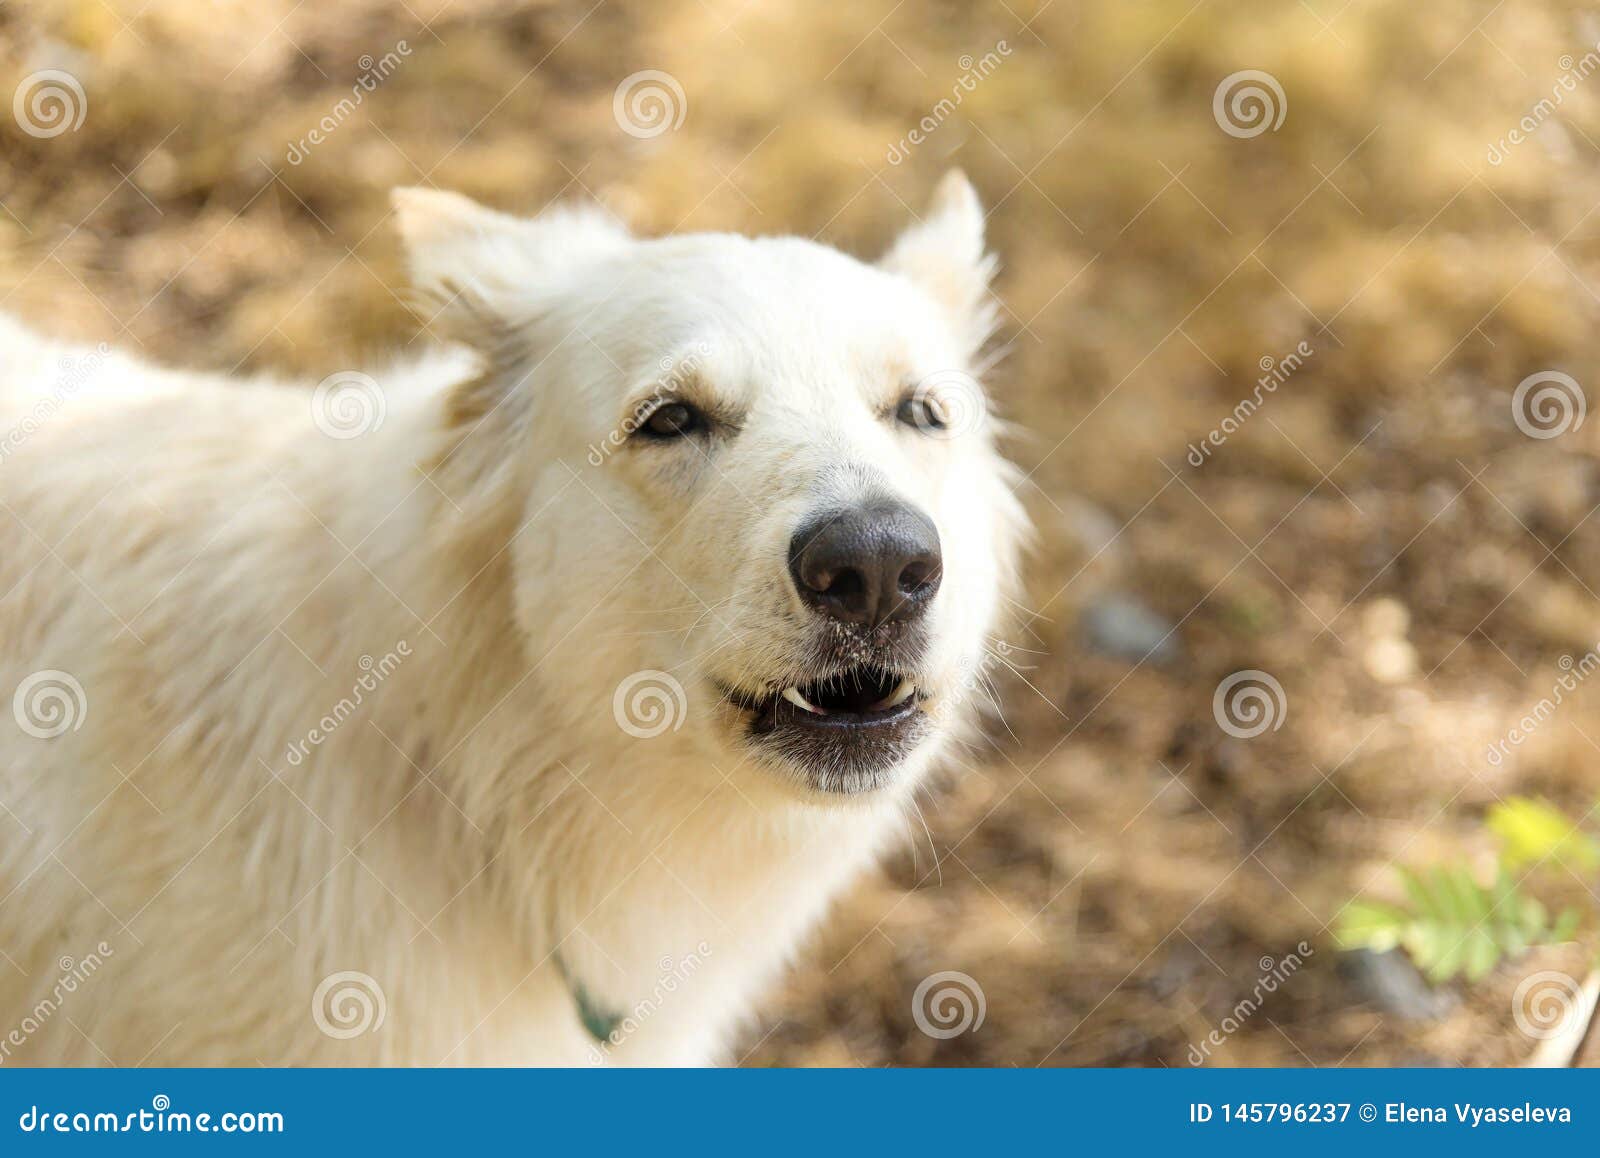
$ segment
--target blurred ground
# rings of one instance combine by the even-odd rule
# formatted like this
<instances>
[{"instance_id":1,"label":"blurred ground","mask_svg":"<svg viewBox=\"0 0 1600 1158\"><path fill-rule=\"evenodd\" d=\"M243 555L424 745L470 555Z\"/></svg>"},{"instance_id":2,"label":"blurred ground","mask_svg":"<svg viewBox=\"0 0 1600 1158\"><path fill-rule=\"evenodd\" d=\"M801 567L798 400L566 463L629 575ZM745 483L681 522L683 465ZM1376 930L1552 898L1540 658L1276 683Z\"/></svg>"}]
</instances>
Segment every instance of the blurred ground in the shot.
<instances>
[{"instance_id":1,"label":"blurred ground","mask_svg":"<svg viewBox=\"0 0 1600 1158\"><path fill-rule=\"evenodd\" d=\"M867 253L880 249L948 164L965 167L989 204L1009 352L993 379L1041 535L1018 623L1003 636L1005 718L966 770L929 795L903 854L850 898L740 1050L748 1064L1182 1064L1263 975L1307 943L1304 967L1208 1056L1212 1064L1510 1063L1532 1049L1512 1025L1510 992L1531 968L1581 969L1579 951L1552 950L1438 997L1402 990L1410 976L1336 954L1326 925L1351 894L1392 895L1390 863L1485 851L1482 810L1510 792L1540 794L1582 815L1600 786L1600 690L1585 689L1497 766L1484 753L1600 636L1599 421L1536 440L1513 423L1512 390L1537 370L1593 376L1600 275L1600 57L1600 20L1569 3L1431 4L1375 0L800 4L749 0L501 2L496 1L0 2L0 90L51 67L80 81L88 108L78 130L32 137L0 117L0 307L63 334L124 344L188 366L327 372L420 335L404 296L384 195L393 184L431 183L525 212L561 197L598 197L648 232L705 228L804 233ZM985 993L983 1027L947 1039L919 1032L910 1011L917 983L944 969L968 973ZM1220 679L1245 668L1269 672L1285 690L1282 726L1246 740L1220 729L1211 702ZM1224 132L1212 106L1219 82L1244 69L1265 70L1282 88L1283 123L1250 136ZM620 81L652 68L681 87L682 124L651 137L622 132L612 102ZM1191 451L1285 365L1292 367L1221 446ZM1569 887L1593 908L1593 881Z\"/></svg>"}]
</instances>

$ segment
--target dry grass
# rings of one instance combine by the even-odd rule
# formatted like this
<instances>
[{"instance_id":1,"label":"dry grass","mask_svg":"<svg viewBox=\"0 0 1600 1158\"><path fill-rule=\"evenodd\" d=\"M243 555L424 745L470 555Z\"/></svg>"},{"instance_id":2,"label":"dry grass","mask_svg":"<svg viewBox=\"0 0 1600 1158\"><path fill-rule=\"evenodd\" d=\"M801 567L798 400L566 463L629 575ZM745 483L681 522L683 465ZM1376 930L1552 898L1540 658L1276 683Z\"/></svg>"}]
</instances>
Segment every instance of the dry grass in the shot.
<instances>
[{"instance_id":1,"label":"dry grass","mask_svg":"<svg viewBox=\"0 0 1600 1158\"><path fill-rule=\"evenodd\" d=\"M129 344L180 364L325 372L419 335L404 302L384 195L391 185L429 182L523 211L565 196L603 199L650 232L710 228L806 233L867 252L881 247L947 164L962 164L987 196L1011 350L994 384L1000 408L1028 432L1015 445L1042 540L1012 647L1005 727L933 801L907 852L854 896L749 1038L750 1063L1177 1064L1255 981L1261 959L1312 944L1310 965L1213 1057L1222 1063L1510 1062L1530 1047L1511 1027L1508 993L1529 965L1506 967L1440 1019L1409 1023L1373 1007L1337 966L1325 925L1351 893L1395 887L1385 865L1479 847L1481 810L1508 792L1540 793L1580 812L1594 802L1600 725L1582 697L1497 768L1483 753L1555 681L1557 660L1600 641L1600 530L1593 522L1600 423L1537 442L1511 424L1511 389L1537 369L1593 374L1600 265L1600 78L1587 78L1499 165L1486 154L1600 38L1600 22L1563 0L1449 8L1395 0L1268 2L799 4L725 0L306 4L67 1L0 5L0 88L46 66L72 71L89 95L82 129L41 141L0 123L0 307L58 331ZM1177 628L1162 662L1112 658L1087 648L1080 615L1112 592L1137 598ZM983 1029L941 1042L914 1029L909 996L922 977L947 968L978 978L989 1004ZM1251 741L1224 735L1210 713L1218 679L1243 667L1271 671L1288 694L1286 725ZM645 67L672 73L688 97L682 128L647 141L620 133L611 110L617 82ZM1246 140L1221 132L1211 110L1220 78L1246 67L1270 71L1288 96L1282 128ZM1281 359L1303 341L1314 352L1200 468L1185 455L1253 389L1261 358ZM301 165L284 158L376 58L407 42L405 60ZM1000 40L1011 54L898 166L885 155Z\"/></svg>"}]
</instances>

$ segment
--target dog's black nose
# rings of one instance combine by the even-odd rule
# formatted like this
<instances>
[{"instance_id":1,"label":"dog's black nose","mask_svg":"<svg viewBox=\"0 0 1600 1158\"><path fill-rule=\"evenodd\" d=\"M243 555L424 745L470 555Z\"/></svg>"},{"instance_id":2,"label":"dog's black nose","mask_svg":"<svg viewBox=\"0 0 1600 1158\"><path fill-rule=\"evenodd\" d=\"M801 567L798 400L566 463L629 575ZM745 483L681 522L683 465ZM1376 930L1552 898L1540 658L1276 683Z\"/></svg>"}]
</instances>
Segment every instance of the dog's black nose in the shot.
<instances>
[{"instance_id":1,"label":"dog's black nose","mask_svg":"<svg viewBox=\"0 0 1600 1158\"><path fill-rule=\"evenodd\" d=\"M796 531L790 542L789 565L793 582L802 599L820 612L839 621L871 627L913 619L923 611L940 585L942 562L938 529L925 514L898 500L884 499L810 520Z\"/></svg>"}]
</instances>

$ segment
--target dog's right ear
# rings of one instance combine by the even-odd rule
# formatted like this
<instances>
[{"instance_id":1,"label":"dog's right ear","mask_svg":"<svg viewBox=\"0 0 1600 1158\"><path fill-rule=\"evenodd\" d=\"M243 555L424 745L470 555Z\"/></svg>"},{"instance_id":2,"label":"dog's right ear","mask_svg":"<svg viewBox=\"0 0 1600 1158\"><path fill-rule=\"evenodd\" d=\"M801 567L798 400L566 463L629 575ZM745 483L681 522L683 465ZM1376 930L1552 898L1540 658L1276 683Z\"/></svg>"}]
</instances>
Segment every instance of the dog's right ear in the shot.
<instances>
[{"instance_id":1,"label":"dog's right ear","mask_svg":"<svg viewBox=\"0 0 1600 1158\"><path fill-rule=\"evenodd\" d=\"M535 218L520 218L489 209L460 194L421 187L396 188L391 195L414 289L425 298L451 336L473 345L484 345L520 318L537 313L550 284L582 261L619 248L628 243L629 235L622 225L596 208L556 207Z\"/></svg>"},{"instance_id":2,"label":"dog's right ear","mask_svg":"<svg viewBox=\"0 0 1600 1158\"><path fill-rule=\"evenodd\" d=\"M525 365L535 353L528 330L546 313L567 278L585 263L630 244L627 230L597 209L558 207L529 220L494 211L458 194L423 188L399 188L391 196L415 292L424 299L429 327L474 348L482 357L482 371L448 391L441 416L446 441L428 469L466 525L479 527L492 551L502 547L516 527L518 476L526 456L516 454L531 418L532 400L516 387L526 378Z\"/></svg>"}]
</instances>

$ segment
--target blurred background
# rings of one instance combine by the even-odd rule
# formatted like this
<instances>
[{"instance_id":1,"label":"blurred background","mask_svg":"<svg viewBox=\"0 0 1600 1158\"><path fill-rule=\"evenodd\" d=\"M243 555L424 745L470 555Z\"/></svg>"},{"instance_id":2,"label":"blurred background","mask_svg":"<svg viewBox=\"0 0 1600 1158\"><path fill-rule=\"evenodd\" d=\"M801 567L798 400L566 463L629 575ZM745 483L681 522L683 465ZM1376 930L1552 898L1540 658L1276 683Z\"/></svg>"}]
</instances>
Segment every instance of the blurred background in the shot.
<instances>
[{"instance_id":1,"label":"blurred background","mask_svg":"<svg viewBox=\"0 0 1600 1158\"><path fill-rule=\"evenodd\" d=\"M773 0L340 0L8 0L0 4L0 172L0 308L52 332L186 366L320 375L426 338L409 308L385 194L393 185L436 184L521 213L560 199L598 199L648 233L710 229L807 235L870 256L882 250L948 165L966 169L989 209L1005 355L989 379L1039 532L1025 593L994 654L1004 708L985 743L928 794L900 852L847 900L739 1045L744 1064L1503 1064L1524 1061L1548 1036L1524 1014L1530 977L1587 978L1600 899L1589 854L1526 857L1514 880L1551 913L1572 905L1581 921L1425 977L1427 929L1369 936L1411 952L1344 952L1335 937L1347 902L1427 908L1396 867L1452 864L1485 883L1505 861L1505 810L1524 797L1589 826L1600 787L1600 690L1580 686L1600 637L1600 420L1581 421L1600 346L1600 16L1565 0L1417 5L1412 0L872 1L840 6ZM943 1023L915 1005L938 974L961 973L973 1014Z\"/></svg>"}]
</instances>

